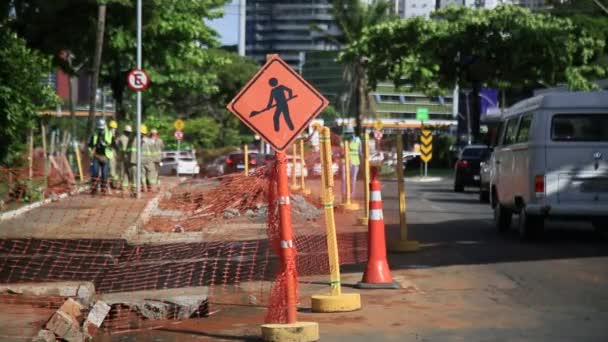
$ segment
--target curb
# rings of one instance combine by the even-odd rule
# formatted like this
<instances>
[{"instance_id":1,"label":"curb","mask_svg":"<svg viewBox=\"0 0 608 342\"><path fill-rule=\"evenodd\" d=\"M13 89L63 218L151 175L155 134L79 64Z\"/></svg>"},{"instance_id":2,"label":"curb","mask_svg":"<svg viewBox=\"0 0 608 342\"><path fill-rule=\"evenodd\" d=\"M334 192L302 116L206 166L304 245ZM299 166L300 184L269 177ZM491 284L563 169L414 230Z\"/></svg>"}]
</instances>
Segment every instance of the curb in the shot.
<instances>
[{"instance_id":1,"label":"curb","mask_svg":"<svg viewBox=\"0 0 608 342\"><path fill-rule=\"evenodd\" d=\"M9 211L0 214L0 222L3 221L13 219L25 213L49 203L60 200L72 195L79 194L89 189L89 185L85 185L78 188L74 191L53 196L44 200L32 203L28 205Z\"/></svg>"}]
</instances>

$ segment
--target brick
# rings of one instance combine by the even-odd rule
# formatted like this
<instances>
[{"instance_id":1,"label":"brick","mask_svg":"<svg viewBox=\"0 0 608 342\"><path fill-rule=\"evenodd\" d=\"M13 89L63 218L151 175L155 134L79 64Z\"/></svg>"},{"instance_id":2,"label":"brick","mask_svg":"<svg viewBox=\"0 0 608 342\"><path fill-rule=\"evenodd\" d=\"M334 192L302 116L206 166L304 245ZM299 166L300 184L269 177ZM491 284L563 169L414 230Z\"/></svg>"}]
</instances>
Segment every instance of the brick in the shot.
<instances>
[{"instance_id":1,"label":"brick","mask_svg":"<svg viewBox=\"0 0 608 342\"><path fill-rule=\"evenodd\" d=\"M77 321L81 319L82 314L83 306L79 303L75 301L71 298L68 298L64 303L58 310L69 315L76 319Z\"/></svg>"}]
</instances>

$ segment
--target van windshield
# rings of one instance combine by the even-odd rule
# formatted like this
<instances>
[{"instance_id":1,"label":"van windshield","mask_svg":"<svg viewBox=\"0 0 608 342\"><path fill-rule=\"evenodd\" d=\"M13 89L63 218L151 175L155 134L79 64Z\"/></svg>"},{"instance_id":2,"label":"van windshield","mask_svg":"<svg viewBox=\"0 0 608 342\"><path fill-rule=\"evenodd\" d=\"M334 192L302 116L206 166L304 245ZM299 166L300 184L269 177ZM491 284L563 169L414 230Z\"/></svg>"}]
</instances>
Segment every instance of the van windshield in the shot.
<instances>
[{"instance_id":1,"label":"van windshield","mask_svg":"<svg viewBox=\"0 0 608 342\"><path fill-rule=\"evenodd\" d=\"M559 114L553 116L552 122L551 135L553 141L608 141L608 114Z\"/></svg>"}]
</instances>

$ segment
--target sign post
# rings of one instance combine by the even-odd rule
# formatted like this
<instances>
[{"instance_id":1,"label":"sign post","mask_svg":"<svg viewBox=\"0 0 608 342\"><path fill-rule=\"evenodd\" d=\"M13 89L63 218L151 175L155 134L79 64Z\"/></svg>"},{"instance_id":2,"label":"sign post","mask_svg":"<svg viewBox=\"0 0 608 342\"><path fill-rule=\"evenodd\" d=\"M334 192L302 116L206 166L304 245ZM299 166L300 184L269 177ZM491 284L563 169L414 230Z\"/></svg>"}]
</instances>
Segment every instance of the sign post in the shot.
<instances>
[{"instance_id":1,"label":"sign post","mask_svg":"<svg viewBox=\"0 0 608 342\"><path fill-rule=\"evenodd\" d=\"M422 129L421 134L420 140L421 144L420 149L421 155L421 159L424 163L424 177L427 177L428 173L428 163L432 158L432 143L433 139L432 135L432 131L428 129Z\"/></svg>"},{"instance_id":2,"label":"sign post","mask_svg":"<svg viewBox=\"0 0 608 342\"><path fill-rule=\"evenodd\" d=\"M296 273L295 249L291 216L291 210L285 151L311 122L327 106L328 101L285 62L276 55L268 55L266 63L253 77L226 107L232 113L276 150L277 186L279 199L281 259L286 278L285 298L287 317L287 324L267 324L262 326L263 340L274 340L286 332L299 341L315 341L319 339L317 323L307 322L297 322Z\"/></svg>"}]
</instances>

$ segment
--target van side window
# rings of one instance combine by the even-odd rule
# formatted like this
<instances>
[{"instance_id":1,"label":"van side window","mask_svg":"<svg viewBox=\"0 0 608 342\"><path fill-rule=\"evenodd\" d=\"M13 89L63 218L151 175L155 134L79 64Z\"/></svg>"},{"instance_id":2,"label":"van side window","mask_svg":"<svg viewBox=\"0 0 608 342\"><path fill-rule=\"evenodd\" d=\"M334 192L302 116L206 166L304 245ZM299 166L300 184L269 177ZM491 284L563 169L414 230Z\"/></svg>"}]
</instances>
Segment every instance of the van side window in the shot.
<instances>
[{"instance_id":1,"label":"van side window","mask_svg":"<svg viewBox=\"0 0 608 342\"><path fill-rule=\"evenodd\" d=\"M520 123L516 141L518 143L525 142L529 141L529 133L532 121L532 114L527 114L522 117Z\"/></svg>"},{"instance_id":2,"label":"van side window","mask_svg":"<svg viewBox=\"0 0 608 342\"><path fill-rule=\"evenodd\" d=\"M518 118L512 118L507 121L506 128L503 141L503 145L508 145L513 144L516 140Z\"/></svg>"}]
</instances>

